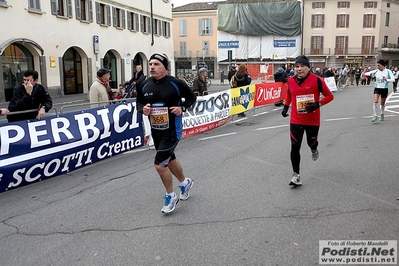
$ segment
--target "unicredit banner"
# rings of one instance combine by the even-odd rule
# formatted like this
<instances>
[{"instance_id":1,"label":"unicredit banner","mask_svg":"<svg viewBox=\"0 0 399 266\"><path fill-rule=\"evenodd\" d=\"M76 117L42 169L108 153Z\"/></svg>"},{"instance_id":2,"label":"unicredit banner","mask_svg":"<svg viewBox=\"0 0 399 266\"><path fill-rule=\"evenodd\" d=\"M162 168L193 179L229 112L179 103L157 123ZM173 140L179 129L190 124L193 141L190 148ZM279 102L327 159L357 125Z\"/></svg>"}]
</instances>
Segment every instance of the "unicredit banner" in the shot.
<instances>
[{"instance_id":1,"label":"unicredit banner","mask_svg":"<svg viewBox=\"0 0 399 266\"><path fill-rule=\"evenodd\" d=\"M22 121L5 124L0 126L0 192L59 175L133 149L143 146L144 140L142 122L142 115L137 113L135 100L122 103L114 104L103 107L68 113L60 116L51 116L45 117L40 120Z\"/></svg>"},{"instance_id":2,"label":"unicredit banner","mask_svg":"<svg viewBox=\"0 0 399 266\"><path fill-rule=\"evenodd\" d=\"M266 83L256 84L256 94L255 99L254 106L261 106L269 104L272 104L279 101L285 100L286 95L288 86L287 83L279 82L273 82L271 83Z\"/></svg>"}]
</instances>

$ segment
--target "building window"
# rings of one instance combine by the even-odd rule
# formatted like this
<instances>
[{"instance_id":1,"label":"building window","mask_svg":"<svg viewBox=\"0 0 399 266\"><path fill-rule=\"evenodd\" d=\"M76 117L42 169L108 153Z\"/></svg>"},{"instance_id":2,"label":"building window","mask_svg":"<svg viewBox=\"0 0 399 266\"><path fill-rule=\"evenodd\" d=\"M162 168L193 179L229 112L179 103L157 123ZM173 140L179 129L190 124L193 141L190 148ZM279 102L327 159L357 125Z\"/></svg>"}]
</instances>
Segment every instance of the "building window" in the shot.
<instances>
[{"instance_id":1,"label":"building window","mask_svg":"<svg viewBox=\"0 0 399 266\"><path fill-rule=\"evenodd\" d=\"M139 30L139 14L131 12L128 12L127 17L127 25L129 30L138 32Z\"/></svg>"},{"instance_id":2,"label":"building window","mask_svg":"<svg viewBox=\"0 0 399 266\"><path fill-rule=\"evenodd\" d=\"M126 28L125 15L125 10L120 9L115 7L112 7L113 25L114 27L119 28Z\"/></svg>"},{"instance_id":3,"label":"building window","mask_svg":"<svg viewBox=\"0 0 399 266\"><path fill-rule=\"evenodd\" d=\"M72 18L72 0L51 0L51 13L54 15L61 17L65 17Z\"/></svg>"},{"instance_id":4,"label":"building window","mask_svg":"<svg viewBox=\"0 0 399 266\"><path fill-rule=\"evenodd\" d=\"M0 7L8 7L7 1L5 0L0 0Z\"/></svg>"},{"instance_id":5,"label":"building window","mask_svg":"<svg viewBox=\"0 0 399 266\"><path fill-rule=\"evenodd\" d=\"M181 19L179 22L179 35L180 37L184 37L187 36L186 21L185 19Z\"/></svg>"},{"instance_id":6,"label":"building window","mask_svg":"<svg viewBox=\"0 0 399 266\"><path fill-rule=\"evenodd\" d=\"M30 11L37 12L41 12L40 0L29 0L28 10Z\"/></svg>"},{"instance_id":7,"label":"building window","mask_svg":"<svg viewBox=\"0 0 399 266\"><path fill-rule=\"evenodd\" d=\"M83 21L88 21L93 22L93 17L92 0L76 0L75 3L76 15L76 19Z\"/></svg>"},{"instance_id":8,"label":"building window","mask_svg":"<svg viewBox=\"0 0 399 266\"><path fill-rule=\"evenodd\" d=\"M337 7L340 8L350 8L350 4L349 0L348 2L339 1L338 3L337 1Z\"/></svg>"},{"instance_id":9,"label":"building window","mask_svg":"<svg viewBox=\"0 0 399 266\"><path fill-rule=\"evenodd\" d=\"M323 44L324 36L312 36L311 39L311 54L315 55L322 54L323 54Z\"/></svg>"},{"instance_id":10,"label":"building window","mask_svg":"<svg viewBox=\"0 0 399 266\"><path fill-rule=\"evenodd\" d=\"M180 42L180 57L187 57L186 44L185 40L184 42Z\"/></svg>"},{"instance_id":11,"label":"building window","mask_svg":"<svg viewBox=\"0 0 399 266\"><path fill-rule=\"evenodd\" d=\"M375 28L376 26L376 14L365 14L363 17L363 28Z\"/></svg>"},{"instance_id":12,"label":"building window","mask_svg":"<svg viewBox=\"0 0 399 266\"><path fill-rule=\"evenodd\" d=\"M390 3L387 3L387 7L390 8Z\"/></svg>"},{"instance_id":13,"label":"building window","mask_svg":"<svg viewBox=\"0 0 399 266\"><path fill-rule=\"evenodd\" d=\"M374 48L375 36L363 36L362 39L362 54L374 54Z\"/></svg>"},{"instance_id":14,"label":"building window","mask_svg":"<svg viewBox=\"0 0 399 266\"><path fill-rule=\"evenodd\" d=\"M161 36L162 34L162 25L160 20L158 19L153 19L153 31L154 35Z\"/></svg>"},{"instance_id":15,"label":"building window","mask_svg":"<svg viewBox=\"0 0 399 266\"><path fill-rule=\"evenodd\" d=\"M385 26L389 26L390 17L390 13L388 11L386 14L385 22Z\"/></svg>"},{"instance_id":16,"label":"building window","mask_svg":"<svg viewBox=\"0 0 399 266\"><path fill-rule=\"evenodd\" d=\"M375 1L365 1L364 4L364 8L377 8L377 2Z\"/></svg>"},{"instance_id":17,"label":"building window","mask_svg":"<svg viewBox=\"0 0 399 266\"><path fill-rule=\"evenodd\" d=\"M149 34L151 33L151 21L150 17L142 15L140 15L140 28L141 32Z\"/></svg>"},{"instance_id":18,"label":"building window","mask_svg":"<svg viewBox=\"0 0 399 266\"><path fill-rule=\"evenodd\" d=\"M163 32L163 36L169 38L171 36L170 33L170 23L166 21L163 21L162 24Z\"/></svg>"},{"instance_id":19,"label":"building window","mask_svg":"<svg viewBox=\"0 0 399 266\"><path fill-rule=\"evenodd\" d=\"M106 25L111 26L111 9L109 5L107 5L100 3L96 2L96 20L98 24L102 25Z\"/></svg>"},{"instance_id":20,"label":"building window","mask_svg":"<svg viewBox=\"0 0 399 266\"><path fill-rule=\"evenodd\" d=\"M212 19L206 18L208 19L199 19L199 35L212 35Z\"/></svg>"},{"instance_id":21,"label":"building window","mask_svg":"<svg viewBox=\"0 0 399 266\"><path fill-rule=\"evenodd\" d=\"M320 8L325 8L325 2L312 2L312 7L313 9Z\"/></svg>"},{"instance_id":22,"label":"building window","mask_svg":"<svg viewBox=\"0 0 399 266\"><path fill-rule=\"evenodd\" d=\"M339 28L349 28L349 14L338 14L337 16L336 27Z\"/></svg>"},{"instance_id":23,"label":"building window","mask_svg":"<svg viewBox=\"0 0 399 266\"><path fill-rule=\"evenodd\" d=\"M387 47L388 41L388 36L384 36L384 46Z\"/></svg>"},{"instance_id":24,"label":"building window","mask_svg":"<svg viewBox=\"0 0 399 266\"><path fill-rule=\"evenodd\" d=\"M336 40L335 53L336 55L340 55L347 54L348 48L348 36L336 36Z\"/></svg>"},{"instance_id":25,"label":"building window","mask_svg":"<svg viewBox=\"0 0 399 266\"><path fill-rule=\"evenodd\" d=\"M312 16L311 27L314 28L324 28L324 19L325 15L323 14L313 14Z\"/></svg>"}]
</instances>

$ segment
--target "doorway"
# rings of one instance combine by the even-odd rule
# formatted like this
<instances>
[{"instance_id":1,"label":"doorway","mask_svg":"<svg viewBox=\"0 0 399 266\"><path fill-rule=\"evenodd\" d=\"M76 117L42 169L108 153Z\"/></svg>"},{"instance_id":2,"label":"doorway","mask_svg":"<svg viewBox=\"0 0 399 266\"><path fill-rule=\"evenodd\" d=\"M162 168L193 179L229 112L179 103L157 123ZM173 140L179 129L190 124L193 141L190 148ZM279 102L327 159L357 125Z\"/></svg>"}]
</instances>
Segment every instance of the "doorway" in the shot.
<instances>
[{"instance_id":1,"label":"doorway","mask_svg":"<svg viewBox=\"0 0 399 266\"><path fill-rule=\"evenodd\" d=\"M65 53L63 57L63 62L64 84L64 95L83 93L82 65L81 57L77 51L73 48L69 48Z\"/></svg>"}]
</instances>

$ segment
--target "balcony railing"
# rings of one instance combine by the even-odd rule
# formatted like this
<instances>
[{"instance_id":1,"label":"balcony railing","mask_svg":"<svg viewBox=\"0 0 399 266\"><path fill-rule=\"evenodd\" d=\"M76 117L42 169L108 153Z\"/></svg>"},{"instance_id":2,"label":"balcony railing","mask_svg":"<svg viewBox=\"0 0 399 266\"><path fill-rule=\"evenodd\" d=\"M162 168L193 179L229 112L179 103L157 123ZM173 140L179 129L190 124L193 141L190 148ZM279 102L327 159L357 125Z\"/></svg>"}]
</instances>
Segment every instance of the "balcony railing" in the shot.
<instances>
[{"instance_id":1,"label":"balcony railing","mask_svg":"<svg viewBox=\"0 0 399 266\"><path fill-rule=\"evenodd\" d=\"M191 58L192 56L192 52L190 51L174 51L174 58Z\"/></svg>"},{"instance_id":2,"label":"balcony railing","mask_svg":"<svg viewBox=\"0 0 399 266\"><path fill-rule=\"evenodd\" d=\"M199 50L201 51L196 51L196 57L199 58L211 58L215 57L215 51L213 50L209 50L204 52L203 50Z\"/></svg>"},{"instance_id":3,"label":"balcony railing","mask_svg":"<svg viewBox=\"0 0 399 266\"><path fill-rule=\"evenodd\" d=\"M345 49L337 48L326 48L322 49L304 48L304 54L309 55L333 56L346 55L344 56L365 55L376 55L378 52L378 48L367 49L363 49L359 47L360 48L349 48Z\"/></svg>"},{"instance_id":4,"label":"balcony railing","mask_svg":"<svg viewBox=\"0 0 399 266\"><path fill-rule=\"evenodd\" d=\"M395 53L399 52L399 45L397 44L390 43L386 44L382 44L382 52L395 52Z\"/></svg>"}]
</instances>

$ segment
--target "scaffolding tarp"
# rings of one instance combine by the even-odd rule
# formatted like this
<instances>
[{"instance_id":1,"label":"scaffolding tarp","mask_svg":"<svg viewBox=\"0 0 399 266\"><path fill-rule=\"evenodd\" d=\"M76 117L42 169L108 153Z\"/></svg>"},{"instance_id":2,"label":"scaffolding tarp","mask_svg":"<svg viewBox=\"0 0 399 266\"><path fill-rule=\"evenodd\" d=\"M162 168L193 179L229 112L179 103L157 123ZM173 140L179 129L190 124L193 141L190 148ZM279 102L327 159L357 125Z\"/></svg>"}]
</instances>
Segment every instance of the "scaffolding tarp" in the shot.
<instances>
[{"instance_id":1,"label":"scaffolding tarp","mask_svg":"<svg viewBox=\"0 0 399 266\"><path fill-rule=\"evenodd\" d=\"M272 35L287 36L297 36L301 34L301 3L297 1L295 2L279 2L257 3L235 4L222 4L218 5L218 30L226 32L235 35L258 36Z\"/></svg>"}]
</instances>

